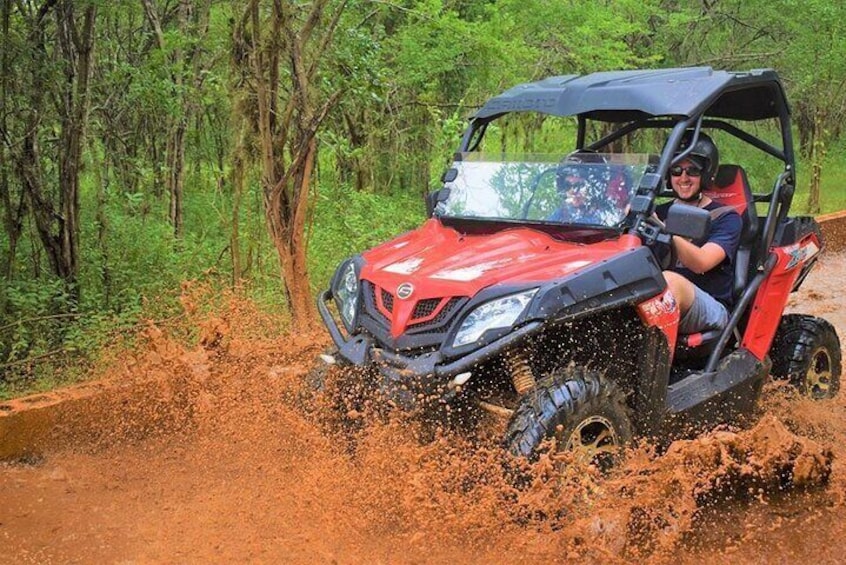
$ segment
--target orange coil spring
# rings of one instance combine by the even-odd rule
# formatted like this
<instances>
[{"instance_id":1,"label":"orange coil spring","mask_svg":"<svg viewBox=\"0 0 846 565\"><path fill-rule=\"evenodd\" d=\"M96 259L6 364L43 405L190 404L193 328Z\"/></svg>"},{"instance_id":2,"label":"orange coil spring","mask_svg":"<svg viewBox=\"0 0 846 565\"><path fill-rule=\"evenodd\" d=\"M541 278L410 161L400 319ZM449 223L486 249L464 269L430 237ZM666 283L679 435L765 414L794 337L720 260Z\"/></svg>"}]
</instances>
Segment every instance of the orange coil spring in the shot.
<instances>
[{"instance_id":1,"label":"orange coil spring","mask_svg":"<svg viewBox=\"0 0 846 565\"><path fill-rule=\"evenodd\" d=\"M536 381L526 356L520 353L515 353L508 357L511 373L512 383L517 393L522 395L535 387Z\"/></svg>"}]
</instances>

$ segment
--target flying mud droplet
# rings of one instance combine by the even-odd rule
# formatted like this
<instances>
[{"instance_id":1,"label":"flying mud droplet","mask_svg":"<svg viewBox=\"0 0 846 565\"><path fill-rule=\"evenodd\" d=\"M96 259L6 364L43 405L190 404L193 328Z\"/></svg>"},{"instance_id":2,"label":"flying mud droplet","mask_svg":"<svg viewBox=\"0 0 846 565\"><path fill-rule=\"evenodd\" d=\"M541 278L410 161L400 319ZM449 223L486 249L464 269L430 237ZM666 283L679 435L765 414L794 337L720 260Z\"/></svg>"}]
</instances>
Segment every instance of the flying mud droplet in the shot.
<instances>
[{"instance_id":1,"label":"flying mud droplet","mask_svg":"<svg viewBox=\"0 0 846 565\"><path fill-rule=\"evenodd\" d=\"M120 381L125 392L88 405L85 414L63 422L63 442L32 465L10 463L0 468L0 512L6 557L20 563L38 552L38 561L159 562L182 559L212 562L318 560L346 562L469 562L513 560L603 562L756 562L765 557L834 562L842 553L846 482L842 464L846 442L846 414L841 397L815 403L800 398L789 388L772 384L765 392L761 417L750 429L720 429L660 448L645 442L630 451L621 466L606 474L548 450L532 465L504 454L493 415L473 422L459 409L436 421L383 409L364 400L368 391L343 385L343 373L334 364L321 381L319 395L306 382L306 375L328 342L322 334L289 335L278 333L283 324L240 299L193 294L187 302L214 306L212 314L188 313L177 325L148 326L130 360L123 359L107 372ZM811 311L845 299L838 281L846 277L846 260L827 257L806 283L824 298L812 301ZM831 321L843 332L846 314L839 309ZM217 328L213 339L202 342L203 328ZM807 312L810 302L800 292L797 305Z\"/></svg>"}]
</instances>

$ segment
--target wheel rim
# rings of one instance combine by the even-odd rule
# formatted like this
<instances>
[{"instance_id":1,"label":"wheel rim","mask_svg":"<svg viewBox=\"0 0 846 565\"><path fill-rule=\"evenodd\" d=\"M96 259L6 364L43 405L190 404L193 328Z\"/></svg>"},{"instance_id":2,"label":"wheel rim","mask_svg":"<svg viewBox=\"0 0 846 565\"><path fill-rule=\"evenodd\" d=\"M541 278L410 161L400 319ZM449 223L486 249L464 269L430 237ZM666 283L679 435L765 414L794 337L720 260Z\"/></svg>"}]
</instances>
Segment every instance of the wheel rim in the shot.
<instances>
[{"instance_id":1,"label":"wheel rim","mask_svg":"<svg viewBox=\"0 0 846 565\"><path fill-rule=\"evenodd\" d=\"M825 398L829 396L831 388L832 378L832 362L828 350L824 347L818 347L811 356L809 366L805 376L805 389L807 394L813 398Z\"/></svg>"},{"instance_id":2,"label":"wheel rim","mask_svg":"<svg viewBox=\"0 0 846 565\"><path fill-rule=\"evenodd\" d=\"M582 420L571 433L565 445L565 450L572 452L576 461L586 464L596 464L601 470L605 470L613 466L614 459L618 453L620 446L619 437L612 423L605 417L596 415Z\"/></svg>"}]
</instances>

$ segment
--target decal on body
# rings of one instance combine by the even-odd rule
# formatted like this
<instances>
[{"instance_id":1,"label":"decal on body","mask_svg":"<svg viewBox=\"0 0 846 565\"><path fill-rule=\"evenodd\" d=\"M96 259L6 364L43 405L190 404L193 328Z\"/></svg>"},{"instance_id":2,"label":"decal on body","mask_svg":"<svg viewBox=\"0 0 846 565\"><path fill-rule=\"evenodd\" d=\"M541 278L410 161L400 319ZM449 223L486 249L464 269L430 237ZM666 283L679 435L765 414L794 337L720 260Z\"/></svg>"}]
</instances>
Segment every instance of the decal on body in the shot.
<instances>
[{"instance_id":1,"label":"decal on body","mask_svg":"<svg viewBox=\"0 0 846 565\"><path fill-rule=\"evenodd\" d=\"M431 279L449 280L453 281L466 282L474 280L482 276L487 272L496 269L509 263L509 260L498 260L472 266L453 269L442 270L432 275Z\"/></svg>"},{"instance_id":2,"label":"decal on body","mask_svg":"<svg viewBox=\"0 0 846 565\"><path fill-rule=\"evenodd\" d=\"M640 305L645 314L651 317L656 317L675 312L679 308L676 300L672 293L667 289L663 294L655 297L645 302Z\"/></svg>"},{"instance_id":3,"label":"decal on body","mask_svg":"<svg viewBox=\"0 0 846 565\"><path fill-rule=\"evenodd\" d=\"M787 269L791 269L801 263L805 263L805 262L819 253L820 249L812 240L805 246L793 245L786 249L786 253L790 258L785 268Z\"/></svg>"},{"instance_id":4,"label":"decal on body","mask_svg":"<svg viewBox=\"0 0 846 565\"><path fill-rule=\"evenodd\" d=\"M394 263L384 268L384 271L398 274L409 275L417 271L423 262L423 258L411 258L406 260Z\"/></svg>"}]
</instances>

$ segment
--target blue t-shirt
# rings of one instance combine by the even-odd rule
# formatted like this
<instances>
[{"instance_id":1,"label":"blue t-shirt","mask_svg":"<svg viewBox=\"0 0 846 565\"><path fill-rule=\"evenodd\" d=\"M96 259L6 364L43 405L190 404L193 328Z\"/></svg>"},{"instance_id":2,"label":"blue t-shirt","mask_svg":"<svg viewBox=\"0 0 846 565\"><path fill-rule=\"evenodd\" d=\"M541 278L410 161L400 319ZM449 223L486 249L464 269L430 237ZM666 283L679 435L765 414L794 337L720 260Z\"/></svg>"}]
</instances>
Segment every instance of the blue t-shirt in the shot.
<instances>
[{"instance_id":1,"label":"blue t-shirt","mask_svg":"<svg viewBox=\"0 0 846 565\"><path fill-rule=\"evenodd\" d=\"M714 268L703 274L696 273L677 262L670 270L679 273L728 307L732 306L733 302L734 258L739 245L742 228L742 219L736 210L731 210L712 220L709 232L703 240L692 241L700 247L709 242L717 243L725 252L726 258ZM670 206L673 202L667 202L656 207L656 214L661 221L665 220ZM726 206L718 201L713 201L703 208L709 212Z\"/></svg>"}]
</instances>

